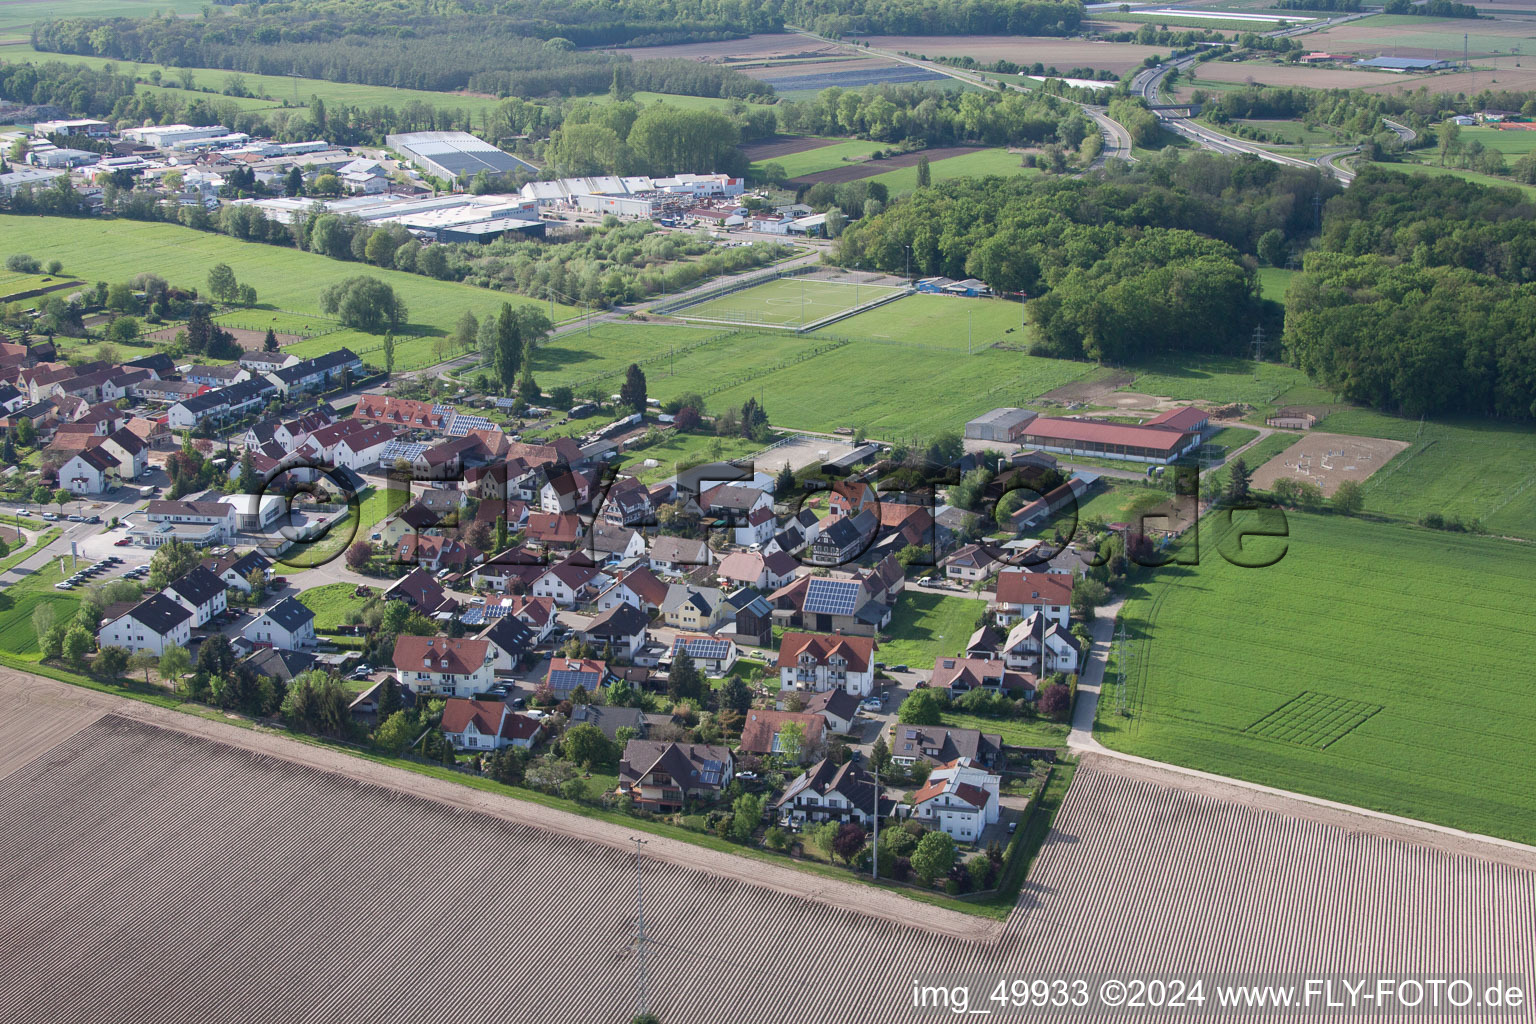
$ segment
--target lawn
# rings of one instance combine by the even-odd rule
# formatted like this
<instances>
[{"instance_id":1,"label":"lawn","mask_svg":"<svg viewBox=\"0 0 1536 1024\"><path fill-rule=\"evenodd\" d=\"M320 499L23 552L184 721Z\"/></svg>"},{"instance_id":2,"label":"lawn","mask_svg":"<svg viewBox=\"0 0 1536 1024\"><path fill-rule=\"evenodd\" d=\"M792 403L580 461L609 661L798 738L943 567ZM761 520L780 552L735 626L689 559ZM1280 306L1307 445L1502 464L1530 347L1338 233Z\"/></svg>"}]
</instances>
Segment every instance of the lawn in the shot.
<instances>
[{"instance_id":1,"label":"lawn","mask_svg":"<svg viewBox=\"0 0 1536 1024\"><path fill-rule=\"evenodd\" d=\"M1363 484L1367 512L1414 521L1429 511L1470 521L1479 518L1490 533L1536 539L1536 428L1477 419L1422 421L1395 417L1367 410L1350 408L1330 414L1315 427L1328 432L1402 440L1412 444Z\"/></svg>"},{"instance_id":2,"label":"lawn","mask_svg":"<svg viewBox=\"0 0 1536 1024\"><path fill-rule=\"evenodd\" d=\"M535 378L546 388L561 385L570 386L579 393L586 387L613 377L611 391L616 390L631 362L639 365L649 374L655 361L664 361L673 353L723 336L719 327L696 327L668 324L616 323L597 323L586 329L576 330L553 338L537 349L534 362Z\"/></svg>"},{"instance_id":3,"label":"lawn","mask_svg":"<svg viewBox=\"0 0 1536 1024\"><path fill-rule=\"evenodd\" d=\"M1033 175L1044 173L1036 168L1024 168L1021 155L1002 148L993 148L956 156L930 163L930 176L933 184L961 177L977 177L989 175ZM865 180L884 183L892 196L913 192L917 186L917 168L916 164L875 175Z\"/></svg>"},{"instance_id":4,"label":"lawn","mask_svg":"<svg viewBox=\"0 0 1536 1024\"><path fill-rule=\"evenodd\" d=\"M33 662L41 660L38 638L33 625L33 610L40 604L51 604L55 609L55 623L69 625L73 619L80 603L73 591L58 591L52 586L64 579L56 560L50 560L47 564L21 581L0 591L0 651Z\"/></svg>"},{"instance_id":5,"label":"lawn","mask_svg":"<svg viewBox=\"0 0 1536 1024\"><path fill-rule=\"evenodd\" d=\"M792 178L845 166L848 157L866 157L878 149L886 149L888 144L873 141L849 140L757 162L751 166L758 171L767 163L776 163L782 168L786 177Z\"/></svg>"},{"instance_id":6,"label":"lawn","mask_svg":"<svg viewBox=\"0 0 1536 1024\"><path fill-rule=\"evenodd\" d=\"M1207 440L1207 444L1226 446L1229 452L1236 449L1258 437L1259 432L1253 429L1236 427L1227 427L1218 431Z\"/></svg>"},{"instance_id":7,"label":"lawn","mask_svg":"<svg viewBox=\"0 0 1536 1024\"><path fill-rule=\"evenodd\" d=\"M315 629L320 632L332 632L339 626L349 624L349 615L361 609L369 599L355 596L355 585L347 583L338 583L325 585L304 591L297 599L315 614Z\"/></svg>"},{"instance_id":8,"label":"lawn","mask_svg":"<svg viewBox=\"0 0 1536 1024\"><path fill-rule=\"evenodd\" d=\"M913 294L818 329L815 333L854 338L896 342L930 348L979 349L1000 343L1020 345L1030 336L1022 326L1022 310L1019 304L1000 299L974 299L932 294Z\"/></svg>"},{"instance_id":9,"label":"lawn","mask_svg":"<svg viewBox=\"0 0 1536 1024\"><path fill-rule=\"evenodd\" d=\"M5 572L27 560L58 538L62 530L56 527L35 535L34 543L24 548L18 548L13 546L9 554L0 561L0 574Z\"/></svg>"},{"instance_id":10,"label":"lawn","mask_svg":"<svg viewBox=\"0 0 1536 1024\"><path fill-rule=\"evenodd\" d=\"M36 292L42 289L52 289L61 284L78 284L82 283L67 275L30 274L0 269L0 302L7 302L22 294ZM32 303L35 297L24 301Z\"/></svg>"},{"instance_id":11,"label":"lawn","mask_svg":"<svg viewBox=\"0 0 1536 1024\"><path fill-rule=\"evenodd\" d=\"M1506 178L1498 177L1460 168L1444 167L1428 163L1415 164L1411 163L1376 163L1375 166L1404 173L1447 175L1453 176L1487 186L1521 190L1528 197L1536 197L1536 186L1525 185Z\"/></svg>"},{"instance_id":12,"label":"lawn","mask_svg":"<svg viewBox=\"0 0 1536 1024\"><path fill-rule=\"evenodd\" d=\"M376 524L407 503L409 496L403 487L389 487L384 489L368 488L359 493L360 500L356 513L349 512L347 516L332 527L319 539L297 544L274 560L288 571L300 571L322 565L341 555L345 548L358 540L368 540Z\"/></svg>"},{"instance_id":13,"label":"lawn","mask_svg":"<svg viewBox=\"0 0 1536 1024\"><path fill-rule=\"evenodd\" d=\"M626 450L622 468L633 473L642 483L653 484L675 475L680 469L706 462L744 458L762 450L766 445L738 437L718 437L707 434L680 434L670 431L663 442L636 450ZM647 459L659 463L653 467L645 466Z\"/></svg>"},{"instance_id":14,"label":"lawn","mask_svg":"<svg viewBox=\"0 0 1536 1024\"><path fill-rule=\"evenodd\" d=\"M984 733L1000 735L1006 745L1023 746L1064 747L1071 725L1040 719L996 719L946 711L943 715L943 725L951 727L976 729Z\"/></svg>"},{"instance_id":15,"label":"lawn","mask_svg":"<svg viewBox=\"0 0 1536 1024\"><path fill-rule=\"evenodd\" d=\"M939 657L961 655L971 634L977 627L977 620L986 610L985 602L977 599L907 590L900 597L890 623L882 632L890 635L892 639L880 641L878 658L888 665L904 664L915 670L928 671Z\"/></svg>"},{"instance_id":16,"label":"lawn","mask_svg":"<svg viewBox=\"0 0 1536 1024\"><path fill-rule=\"evenodd\" d=\"M1229 356L1178 354L1143 362L1130 368L1137 378L1122 390L1186 401L1205 401L1221 403L1241 402L1255 406L1266 406L1291 387L1309 382L1303 371L1277 363L1261 363L1256 366L1253 360Z\"/></svg>"},{"instance_id":17,"label":"lawn","mask_svg":"<svg viewBox=\"0 0 1536 1024\"><path fill-rule=\"evenodd\" d=\"M1291 513L1284 557L1265 569L1235 568L1216 553L1224 539L1208 526L1198 566L1155 570L1150 582L1134 588L1123 616L1135 650L1128 684L1131 718L1118 716L1113 670L1100 705L1097 739L1116 749L1343 802L1529 843L1536 842L1536 742L1536 681L1529 669L1536 652L1536 624L1528 612L1536 598L1536 547L1359 519Z\"/></svg>"},{"instance_id":18,"label":"lawn","mask_svg":"<svg viewBox=\"0 0 1536 1024\"><path fill-rule=\"evenodd\" d=\"M890 287L798 278L780 278L678 310L677 315L690 319L725 321L731 323L801 326L839 313L898 290Z\"/></svg>"},{"instance_id":19,"label":"lawn","mask_svg":"<svg viewBox=\"0 0 1536 1024\"><path fill-rule=\"evenodd\" d=\"M458 317L466 308L481 318L495 313L505 301L516 305L535 301L468 285L352 263L282 247L242 241L177 225L97 218L5 217L0 223L8 252L25 252L41 260L60 258L68 272L89 280L123 281L142 271L158 273L176 286L205 288L208 267L221 262L230 265L241 282L253 285L263 306L320 318L320 292L328 285L359 274L374 277L391 285L407 305L411 322L397 337L397 370L434 363L433 342L451 332ZM382 337L346 329L290 347L299 356L312 356L348 345L366 359L382 364ZM576 314L573 308L556 305L556 314L562 318ZM253 309L242 315L262 315Z\"/></svg>"},{"instance_id":20,"label":"lawn","mask_svg":"<svg viewBox=\"0 0 1536 1024\"><path fill-rule=\"evenodd\" d=\"M236 310L214 316L214 322L226 327L262 331L270 329L279 334L293 334L311 338L345 329L339 321L315 314L286 312L281 310L255 308Z\"/></svg>"}]
</instances>

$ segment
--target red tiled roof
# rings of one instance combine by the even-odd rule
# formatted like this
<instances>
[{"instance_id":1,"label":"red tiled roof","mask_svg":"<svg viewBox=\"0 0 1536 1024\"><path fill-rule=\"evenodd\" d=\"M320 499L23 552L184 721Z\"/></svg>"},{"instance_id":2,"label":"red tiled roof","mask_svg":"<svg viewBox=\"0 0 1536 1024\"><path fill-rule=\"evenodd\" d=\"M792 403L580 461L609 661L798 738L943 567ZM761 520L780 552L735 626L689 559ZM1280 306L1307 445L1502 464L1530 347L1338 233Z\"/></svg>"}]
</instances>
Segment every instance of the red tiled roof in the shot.
<instances>
[{"instance_id":1,"label":"red tiled roof","mask_svg":"<svg viewBox=\"0 0 1536 1024\"><path fill-rule=\"evenodd\" d=\"M425 637L400 635L397 640L393 655L393 663L400 671L422 671L462 675L473 673L485 664L490 641L466 638L452 639L445 636Z\"/></svg>"},{"instance_id":2,"label":"red tiled roof","mask_svg":"<svg viewBox=\"0 0 1536 1024\"><path fill-rule=\"evenodd\" d=\"M1037 605L1070 606L1073 581L1071 575L1060 573L1036 573L1013 570L1005 570L999 574L996 595L996 603L1010 605Z\"/></svg>"},{"instance_id":3,"label":"red tiled roof","mask_svg":"<svg viewBox=\"0 0 1536 1024\"><path fill-rule=\"evenodd\" d=\"M772 752L773 739L785 724L797 723L803 728L802 746L807 750L820 745L825 729L825 719L816 714L754 709L748 712L742 731L740 749L756 753L764 754Z\"/></svg>"},{"instance_id":4,"label":"red tiled roof","mask_svg":"<svg viewBox=\"0 0 1536 1024\"><path fill-rule=\"evenodd\" d=\"M1143 425L1148 426L1160 426L1185 431L1192 430L1209 419L1209 415L1200 409L1193 407L1179 407L1164 412L1146 421Z\"/></svg>"},{"instance_id":5,"label":"red tiled roof","mask_svg":"<svg viewBox=\"0 0 1536 1024\"><path fill-rule=\"evenodd\" d=\"M441 730L447 733L462 733L471 722L482 735L496 735L502 726L502 719L507 707L502 703L449 697L445 704L441 719Z\"/></svg>"},{"instance_id":6,"label":"red tiled roof","mask_svg":"<svg viewBox=\"0 0 1536 1024\"><path fill-rule=\"evenodd\" d=\"M1029 443L1035 443L1038 438L1047 441L1076 441L1156 450L1170 452L1179 447L1185 432L1180 430L1154 426L1121 424L1095 420L1038 417L1024 429Z\"/></svg>"},{"instance_id":7,"label":"red tiled roof","mask_svg":"<svg viewBox=\"0 0 1536 1024\"><path fill-rule=\"evenodd\" d=\"M868 668L877 645L874 638L837 635L826 635L786 632L782 637L778 656L777 667L796 667L801 653L810 653L818 664L825 664L833 654L841 655L853 671L863 671Z\"/></svg>"}]
</instances>

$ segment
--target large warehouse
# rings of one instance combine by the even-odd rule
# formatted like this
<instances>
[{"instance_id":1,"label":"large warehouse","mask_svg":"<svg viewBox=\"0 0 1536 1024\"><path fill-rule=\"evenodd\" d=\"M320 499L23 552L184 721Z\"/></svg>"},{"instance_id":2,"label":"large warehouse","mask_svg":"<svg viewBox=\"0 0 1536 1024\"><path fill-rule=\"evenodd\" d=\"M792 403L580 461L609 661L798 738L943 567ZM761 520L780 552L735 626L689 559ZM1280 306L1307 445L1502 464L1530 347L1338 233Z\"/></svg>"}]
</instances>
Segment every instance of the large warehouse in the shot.
<instances>
[{"instance_id":1,"label":"large warehouse","mask_svg":"<svg viewBox=\"0 0 1536 1024\"><path fill-rule=\"evenodd\" d=\"M1053 452L1132 461L1169 463L1200 443L1209 425L1209 415L1194 407L1175 407L1139 425L1096 419L1042 417L1027 409L1007 407L993 410L965 423L966 439L1018 444Z\"/></svg>"},{"instance_id":2,"label":"large warehouse","mask_svg":"<svg viewBox=\"0 0 1536 1024\"><path fill-rule=\"evenodd\" d=\"M467 132L416 132L387 135L385 141L388 146L429 174L449 180L472 178L482 170L494 175L522 172L537 174L538 168Z\"/></svg>"}]
</instances>

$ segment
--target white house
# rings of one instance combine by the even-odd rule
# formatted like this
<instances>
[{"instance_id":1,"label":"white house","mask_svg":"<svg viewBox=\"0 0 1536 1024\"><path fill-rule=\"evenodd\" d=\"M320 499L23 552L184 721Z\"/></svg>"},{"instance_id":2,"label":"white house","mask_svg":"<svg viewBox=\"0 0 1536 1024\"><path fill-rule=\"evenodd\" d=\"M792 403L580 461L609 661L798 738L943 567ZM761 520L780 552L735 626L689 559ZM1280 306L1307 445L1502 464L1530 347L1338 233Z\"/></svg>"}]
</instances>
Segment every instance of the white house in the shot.
<instances>
[{"instance_id":1,"label":"white house","mask_svg":"<svg viewBox=\"0 0 1536 1024\"><path fill-rule=\"evenodd\" d=\"M999 572L992 609L996 626L1006 627L1037 612L1065 627L1069 625L1073 577L1067 573L1039 573L1010 569Z\"/></svg>"},{"instance_id":2,"label":"white house","mask_svg":"<svg viewBox=\"0 0 1536 1024\"><path fill-rule=\"evenodd\" d=\"M244 594L250 594L252 589L249 579L252 571L258 570L265 576L270 576L272 563L258 552L252 551L245 554L232 553L216 558L205 559L201 565L220 578L227 588L237 589Z\"/></svg>"},{"instance_id":3,"label":"white house","mask_svg":"<svg viewBox=\"0 0 1536 1024\"><path fill-rule=\"evenodd\" d=\"M1048 620L1038 611L1012 626L1002 647L1001 653L1008 668L1031 671L1041 676L1054 672L1078 673L1082 653L1079 641L1060 623ZM1043 668L1041 664L1042 644L1046 652Z\"/></svg>"},{"instance_id":4,"label":"white house","mask_svg":"<svg viewBox=\"0 0 1536 1024\"><path fill-rule=\"evenodd\" d=\"M441 730L457 750L498 750L509 746L524 750L529 749L543 730L541 722L531 717L511 711L505 703L456 698L450 698L445 703L440 725Z\"/></svg>"},{"instance_id":5,"label":"white house","mask_svg":"<svg viewBox=\"0 0 1536 1024\"><path fill-rule=\"evenodd\" d=\"M78 452L69 459L59 470L59 484L65 489L76 495L100 494L106 491L120 471L119 462L99 446Z\"/></svg>"},{"instance_id":6,"label":"white house","mask_svg":"<svg viewBox=\"0 0 1536 1024\"><path fill-rule=\"evenodd\" d=\"M706 635L679 633L674 638L670 655L675 660L684 649L700 672L708 676L724 677L738 661L739 653L736 644L728 638Z\"/></svg>"},{"instance_id":7,"label":"white house","mask_svg":"<svg viewBox=\"0 0 1536 1024\"><path fill-rule=\"evenodd\" d=\"M157 500L149 502L145 513L145 524L132 526L127 533L140 546L159 547L173 539L200 547L232 544L237 534L236 511L233 506L216 501Z\"/></svg>"},{"instance_id":8,"label":"white house","mask_svg":"<svg viewBox=\"0 0 1536 1024\"><path fill-rule=\"evenodd\" d=\"M494 670L498 655L489 640L468 638L451 639L443 635L428 637L400 635L397 640L392 658L399 680L417 693L467 697L487 690L495 683Z\"/></svg>"},{"instance_id":9,"label":"white house","mask_svg":"<svg viewBox=\"0 0 1536 1024\"><path fill-rule=\"evenodd\" d=\"M210 570L199 565L177 580L168 585L162 593L191 612L193 616L192 624L195 629L204 626L214 617L223 613L227 606L227 589L223 581Z\"/></svg>"},{"instance_id":10,"label":"white house","mask_svg":"<svg viewBox=\"0 0 1536 1024\"><path fill-rule=\"evenodd\" d=\"M788 785L772 806L783 815L815 821L833 820L867 823L876 811L877 789L873 777L851 760L839 765L828 759L821 759ZM881 816L890 812L887 806Z\"/></svg>"},{"instance_id":11,"label":"white house","mask_svg":"<svg viewBox=\"0 0 1536 1024\"><path fill-rule=\"evenodd\" d=\"M287 597L261 614L243 631L243 635L257 646L270 646L288 650L296 650L317 645L313 612L295 598Z\"/></svg>"},{"instance_id":12,"label":"white house","mask_svg":"<svg viewBox=\"0 0 1536 1024\"><path fill-rule=\"evenodd\" d=\"M148 444L134 432L126 427L122 427L106 436L99 447L118 460L121 477L135 479L143 475L148 465Z\"/></svg>"},{"instance_id":13,"label":"white house","mask_svg":"<svg viewBox=\"0 0 1536 1024\"><path fill-rule=\"evenodd\" d=\"M155 594L125 612L105 622L98 631L98 644L99 648L118 647L131 651L148 650L158 655L173 647L186 647L190 642L192 613L180 604L163 594Z\"/></svg>"},{"instance_id":14,"label":"white house","mask_svg":"<svg viewBox=\"0 0 1536 1024\"><path fill-rule=\"evenodd\" d=\"M610 645L615 655L629 660L646 643L648 618L644 613L627 604L620 603L595 617L580 634L582 639L600 651Z\"/></svg>"},{"instance_id":15,"label":"white house","mask_svg":"<svg viewBox=\"0 0 1536 1024\"><path fill-rule=\"evenodd\" d=\"M999 820L1000 776L972 766L971 759L962 757L940 765L932 770L925 785L913 795L912 817L961 841L976 842L986 826Z\"/></svg>"},{"instance_id":16,"label":"white house","mask_svg":"<svg viewBox=\"0 0 1536 1024\"><path fill-rule=\"evenodd\" d=\"M578 604L585 603L611 584L612 579L592 566L582 565L568 560L550 568L534 582L532 593L537 597L548 597L561 607L572 607Z\"/></svg>"},{"instance_id":17,"label":"white house","mask_svg":"<svg viewBox=\"0 0 1536 1024\"><path fill-rule=\"evenodd\" d=\"M822 692L837 688L859 697L868 697L873 690L874 671L873 654L876 645L874 638L843 635L821 635L786 631L782 637L777 662L783 690Z\"/></svg>"},{"instance_id":18,"label":"white house","mask_svg":"<svg viewBox=\"0 0 1536 1024\"><path fill-rule=\"evenodd\" d=\"M985 579L1000 569L1002 565L987 549L979 545L965 545L944 560L946 578L970 582L974 582Z\"/></svg>"},{"instance_id":19,"label":"white house","mask_svg":"<svg viewBox=\"0 0 1536 1024\"><path fill-rule=\"evenodd\" d=\"M384 424L375 424L363 430L350 433L338 441L333 448L331 459L335 465L344 466L355 471L378 464L388 446L396 437L395 429Z\"/></svg>"}]
</instances>

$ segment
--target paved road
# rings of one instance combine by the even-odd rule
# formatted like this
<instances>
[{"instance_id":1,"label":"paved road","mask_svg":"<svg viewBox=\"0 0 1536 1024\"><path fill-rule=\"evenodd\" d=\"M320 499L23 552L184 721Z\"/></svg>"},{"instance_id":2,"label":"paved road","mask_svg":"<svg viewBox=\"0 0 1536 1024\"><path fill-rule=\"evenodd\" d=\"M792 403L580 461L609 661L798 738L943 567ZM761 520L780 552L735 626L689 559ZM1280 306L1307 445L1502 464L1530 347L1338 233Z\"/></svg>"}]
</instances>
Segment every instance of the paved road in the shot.
<instances>
[{"instance_id":1,"label":"paved road","mask_svg":"<svg viewBox=\"0 0 1536 1024\"><path fill-rule=\"evenodd\" d=\"M1112 604L1101 606L1091 628L1094 642L1087 664L1079 676L1076 702L1071 730L1068 737L1068 746L1073 749L1102 752L1106 749L1093 737L1093 727L1116 622L1124 601L1122 599Z\"/></svg>"}]
</instances>

